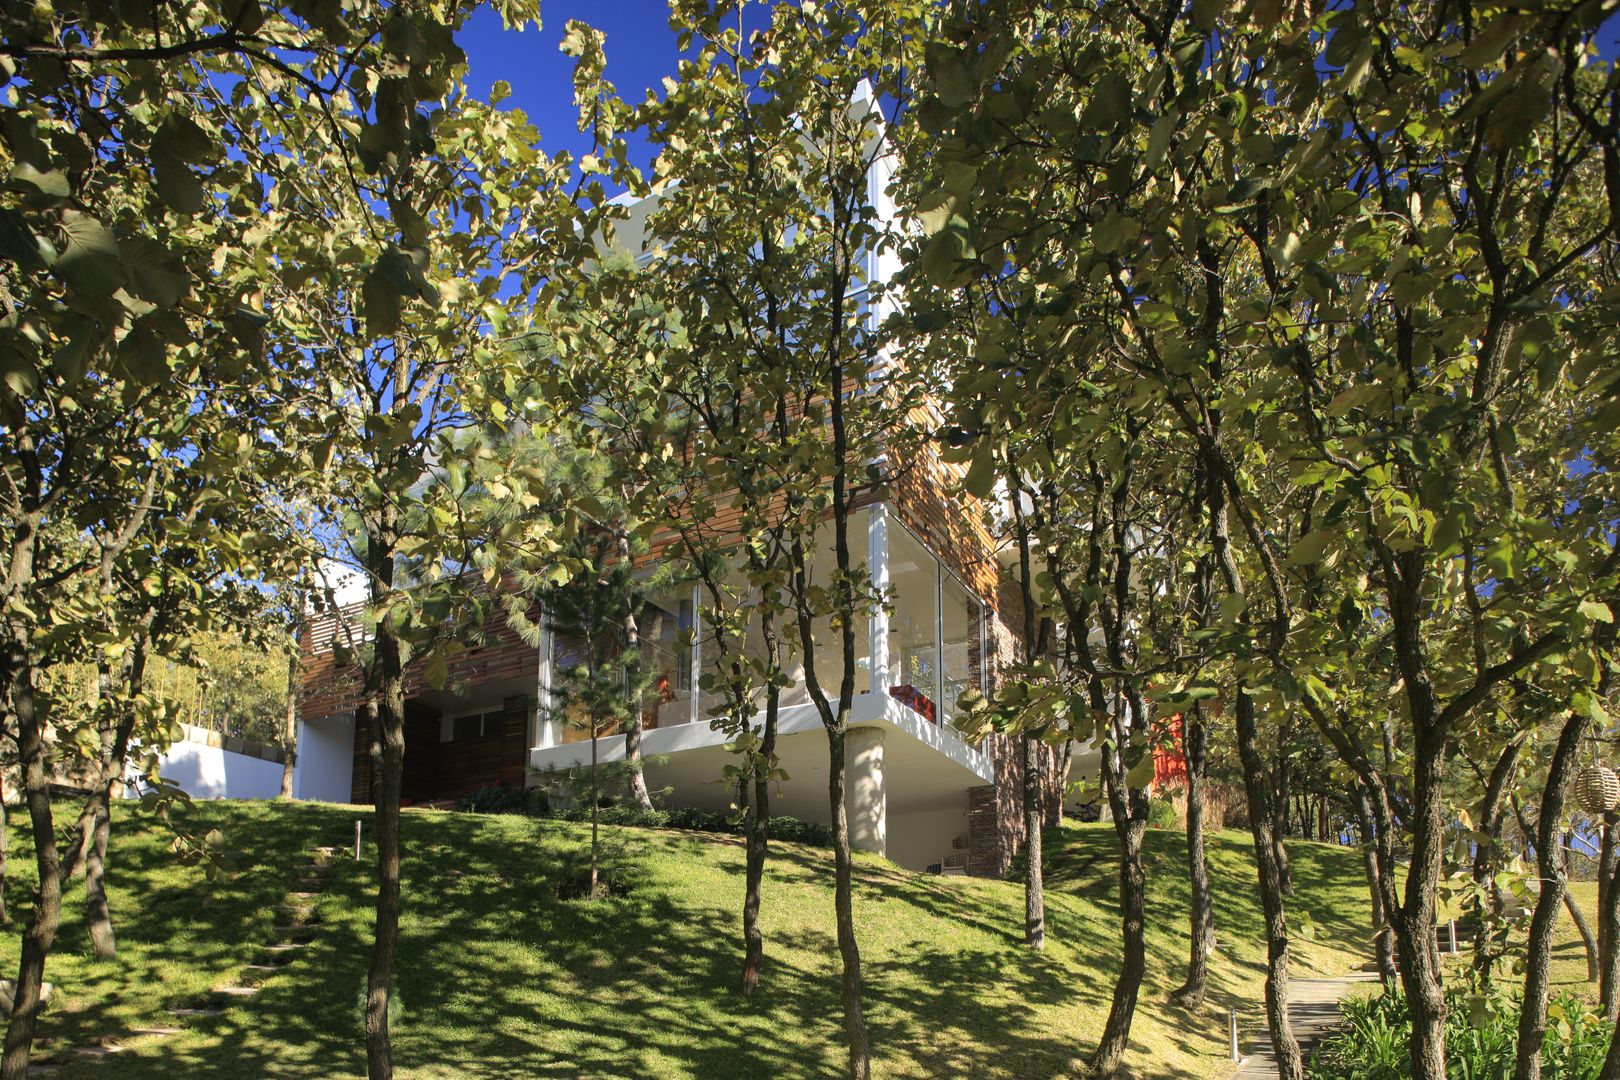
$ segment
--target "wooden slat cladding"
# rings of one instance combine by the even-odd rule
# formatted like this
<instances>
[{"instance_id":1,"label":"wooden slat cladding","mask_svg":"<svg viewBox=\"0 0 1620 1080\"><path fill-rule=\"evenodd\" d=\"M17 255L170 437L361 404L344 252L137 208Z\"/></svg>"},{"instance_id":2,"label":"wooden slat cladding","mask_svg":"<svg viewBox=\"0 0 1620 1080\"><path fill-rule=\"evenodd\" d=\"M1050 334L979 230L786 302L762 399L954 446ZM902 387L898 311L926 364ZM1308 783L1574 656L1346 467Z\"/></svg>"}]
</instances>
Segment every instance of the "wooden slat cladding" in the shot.
<instances>
[{"instance_id":1,"label":"wooden slat cladding","mask_svg":"<svg viewBox=\"0 0 1620 1080\"><path fill-rule=\"evenodd\" d=\"M457 799L479 788L500 785L515 787L526 786L529 733L529 708L525 698L513 696L503 700L498 731L477 738L441 742L441 713L416 701L406 702L406 748L403 771L402 798L406 804ZM352 764L351 799L358 804L372 802L374 765L371 749L371 734L365 720L357 717Z\"/></svg>"},{"instance_id":2,"label":"wooden slat cladding","mask_svg":"<svg viewBox=\"0 0 1620 1080\"><path fill-rule=\"evenodd\" d=\"M977 501L957 494L965 471L962 466L943 461L935 444L925 440L892 470L892 500L897 516L969 586L980 598L999 609L1000 566L996 558L996 543L987 525L985 510ZM934 406L920 406L913 410L913 424L926 431L938 430L943 418Z\"/></svg>"},{"instance_id":3,"label":"wooden slat cladding","mask_svg":"<svg viewBox=\"0 0 1620 1080\"><path fill-rule=\"evenodd\" d=\"M330 643L336 635L338 618L358 620L364 605L355 605L313 621L301 641L300 712L307 719L349 713L358 708L362 698L361 672L357 662L340 669ZM481 684L515 678L538 679L538 647L525 643L516 628L510 624L504 609L497 607L484 629L482 644L452 653L449 659L447 689L464 683L474 688ZM416 696L431 688L425 676L425 658L417 657L408 664L405 672L407 696ZM530 611L530 619L538 619L538 608ZM511 587L509 579L502 579L501 586Z\"/></svg>"}]
</instances>

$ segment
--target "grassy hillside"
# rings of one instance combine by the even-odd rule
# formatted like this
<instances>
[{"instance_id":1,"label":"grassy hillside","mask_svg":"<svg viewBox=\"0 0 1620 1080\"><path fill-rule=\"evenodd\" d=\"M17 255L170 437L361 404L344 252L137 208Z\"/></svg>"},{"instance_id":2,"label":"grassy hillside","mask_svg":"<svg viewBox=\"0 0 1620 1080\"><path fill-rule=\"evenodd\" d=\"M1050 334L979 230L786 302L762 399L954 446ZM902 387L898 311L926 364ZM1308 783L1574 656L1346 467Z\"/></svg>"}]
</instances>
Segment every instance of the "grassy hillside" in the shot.
<instances>
[{"instance_id":1,"label":"grassy hillside","mask_svg":"<svg viewBox=\"0 0 1620 1080\"><path fill-rule=\"evenodd\" d=\"M595 904L558 900L557 886L577 870L587 830L561 823L421 811L405 814L405 889L395 1053L401 1075L414 1078L535 1076L747 1078L836 1076L841 1062L830 852L775 843L764 897L767 961L761 994L751 1003L735 997L743 850L733 838L663 831L609 830L629 889ZM42 1051L61 1052L142 1026L182 1026L178 1036L118 1038L128 1049L106 1064L72 1062L59 1077L325 1077L363 1074L359 1005L369 953L371 865L339 859L312 915L322 926L310 949L220 1016L176 1019L165 1010L197 1003L211 988L254 981L244 966L261 959L310 847L344 843L367 810L340 806L212 803L189 811L187 829L220 828L234 854L230 875L213 883L169 854L167 828L136 809L119 808L110 873L121 953L116 964L92 963L82 923L82 889L69 892L65 924L48 974L62 989L43 1027ZM1069 824L1049 838L1048 949L1034 956L1021 947L1022 891L1018 883L915 875L873 858L860 859L856 901L877 1075L893 1078L961 1076L1031 1080L1068 1075L1091 1049L1106 1012L1118 951L1112 828ZM1145 1077L1218 1077L1226 1074L1226 1008L1239 1006L1249 1039L1258 1032L1262 972L1261 913L1245 833L1219 833L1210 844L1221 952L1214 963L1211 1001L1193 1013L1166 1004L1185 964L1184 843L1179 833L1149 833L1149 978L1138 1013L1131 1064ZM1354 851L1299 843L1292 849L1299 910L1310 916L1312 938L1298 940L1298 974L1337 973L1362 963L1367 900ZM26 837L16 821L9 897L16 906L29 888ZM14 970L18 940L9 932L0 943L0 965Z\"/></svg>"}]
</instances>

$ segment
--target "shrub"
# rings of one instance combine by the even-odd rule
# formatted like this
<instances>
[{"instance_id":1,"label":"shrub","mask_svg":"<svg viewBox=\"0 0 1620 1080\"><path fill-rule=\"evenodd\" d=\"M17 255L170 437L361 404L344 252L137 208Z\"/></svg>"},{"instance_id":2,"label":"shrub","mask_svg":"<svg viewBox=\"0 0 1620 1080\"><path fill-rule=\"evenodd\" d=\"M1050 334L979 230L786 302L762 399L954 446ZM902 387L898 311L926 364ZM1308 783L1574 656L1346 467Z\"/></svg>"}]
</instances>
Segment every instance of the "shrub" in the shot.
<instances>
[{"instance_id":1,"label":"shrub","mask_svg":"<svg viewBox=\"0 0 1620 1080\"><path fill-rule=\"evenodd\" d=\"M1173 803L1166 799L1154 797L1149 799L1147 821L1148 827L1158 829L1174 829L1178 827L1179 819Z\"/></svg>"},{"instance_id":2,"label":"shrub","mask_svg":"<svg viewBox=\"0 0 1620 1080\"><path fill-rule=\"evenodd\" d=\"M1341 1007L1345 1027L1318 1050L1308 1069L1309 1080L1405 1080L1411 1075L1409 1061L1410 1013L1404 993L1391 986L1378 998L1346 1001ZM1447 1077L1457 1080L1496 1076L1514 1060L1519 1015L1517 999L1505 993L1477 994L1463 986L1447 990L1448 1019L1446 1025ZM1572 993L1555 998L1548 1008L1549 1028L1543 1050L1543 1076L1548 1080L1596 1080L1610 1040L1611 1026Z\"/></svg>"},{"instance_id":3,"label":"shrub","mask_svg":"<svg viewBox=\"0 0 1620 1080\"><path fill-rule=\"evenodd\" d=\"M742 833L741 823L731 821L725 812L691 807L645 810L624 806L615 806L601 809L597 820L602 824L654 828L667 828L737 835ZM831 846L831 827L786 816L777 816L769 819L766 833L771 839L821 846ZM574 822L589 822L590 807L571 807L557 810L547 815L553 819Z\"/></svg>"},{"instance_id":4,"label":"shrub","mask_svg":"<svg viewBox=\"0 0 1620 1080\"><path fill-rule=\"evenodd\" d=\"M491 814L544 814L547 808L545 792L540 789L533 789L495 785L476 789L457 801L456 809L469 812Z\"/></svg>"}]
</instances>

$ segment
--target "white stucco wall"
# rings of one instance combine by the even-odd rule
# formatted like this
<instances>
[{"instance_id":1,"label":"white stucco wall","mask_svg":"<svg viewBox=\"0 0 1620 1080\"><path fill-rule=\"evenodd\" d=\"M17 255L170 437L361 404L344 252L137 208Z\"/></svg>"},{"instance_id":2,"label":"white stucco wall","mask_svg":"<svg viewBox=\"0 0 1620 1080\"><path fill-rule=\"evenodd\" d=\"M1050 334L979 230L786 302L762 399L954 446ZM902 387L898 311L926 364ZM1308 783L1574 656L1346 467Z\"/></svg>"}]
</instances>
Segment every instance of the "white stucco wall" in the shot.
<instances>
[{"instance_id":1,"label":"white stucco wall","mask_svg":"<svg viewBox=\"0 0 1620 1080\"><path fill-rule=\"evenodd\" d=\"M279 794L282 771L281 763L188 741L176 742L160 759L158 775L177 786L195 799L273 799Z\"/></svg>"},{"instance_id":2,"label":"white stucco wall","mask_svg":"<svg viewBox=\"0 0 1620 1080\"><path fill-rule=\"evenodd\" d=\"M295 766L294 795L298 799L348 803L351 798L353 759L354 721L351 716L329 718L300 724L298 755Z\"/></svg>"},{"instance_id":3,"label":"white stucco wall","mask_svg":"<svg viewBox=\"0 0 1620 1080\"><path fill-rule=\"evenodd\" d=\"M965 792L960 807L935 811L919 811L907 813L889 813L887 821L887 857L900 865L913 869L923 869L952 855L966 855L966 850L953 848L953 840L969 831Z\"/></svg>"}]
</instances>

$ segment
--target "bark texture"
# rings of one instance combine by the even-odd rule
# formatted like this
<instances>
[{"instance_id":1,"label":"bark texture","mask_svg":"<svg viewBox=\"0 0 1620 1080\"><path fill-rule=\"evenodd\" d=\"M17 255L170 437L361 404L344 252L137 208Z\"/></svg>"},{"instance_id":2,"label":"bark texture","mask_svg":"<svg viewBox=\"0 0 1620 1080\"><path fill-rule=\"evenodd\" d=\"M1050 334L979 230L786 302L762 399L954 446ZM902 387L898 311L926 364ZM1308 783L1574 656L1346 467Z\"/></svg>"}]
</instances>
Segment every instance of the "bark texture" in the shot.
<instances>
[{"instance_id":1,"label":"bark texture","mask_svg":"<svg viewBox=\"0 0 1620 1080\"><path fill-rule=\"evenodd\" d=\"M1540 1080L1542 1049L1546 1033L1550 954L1555 924L1567 889L1559 831L1564 812L1565 798L1581 740L1590 721L1586 713L1577 711L1566 719L1553 755L1542 796L1536 836L1537 864L1541 887L1532 917L1526 950L1524 987L1521 1000L1514 1075L1515 1080Z\"/></svg>"},{"instance_id":2,"label":"bark texture","mask_svg":"<svg viewBox=\"0 0 1620 1080\"><path fill-rule=\"evenodd\" d=\"M1191 892L1189 919L1189 960L1186 980L1172 995L1175 1000L1187 1007L1201 1005L1206 992L1209 959L1215 948L1212 898L1205 847L1204 794L1207 734L1201 705L1195 704L1187 716L1184 731L1184 747L1187 766L1187 795L1186 826L1188 876Z\"/></svg>"}]
</instances>

